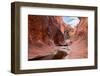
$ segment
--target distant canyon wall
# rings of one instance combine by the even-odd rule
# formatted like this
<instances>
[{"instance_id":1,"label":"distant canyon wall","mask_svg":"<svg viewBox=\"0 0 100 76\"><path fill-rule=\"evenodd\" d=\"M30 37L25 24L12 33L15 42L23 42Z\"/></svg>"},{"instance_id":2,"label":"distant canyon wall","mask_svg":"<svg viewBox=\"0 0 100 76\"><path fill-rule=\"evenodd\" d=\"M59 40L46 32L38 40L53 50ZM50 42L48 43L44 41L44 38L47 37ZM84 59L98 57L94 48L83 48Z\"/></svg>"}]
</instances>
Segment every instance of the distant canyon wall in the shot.
<instances>
[{"instance_id":1,"label":"distant canyon wall","mask_svg":"<svg viewBox=\"0 0 100 76\"><path fill-rule=\"evenodd\" d=\"M86 39L88 34L88 18L86 17L82 17L78 19L80 19L80 21L76 28L75 35L78 37L82 37L80 38Z\"/></svg>"}]
</instances>

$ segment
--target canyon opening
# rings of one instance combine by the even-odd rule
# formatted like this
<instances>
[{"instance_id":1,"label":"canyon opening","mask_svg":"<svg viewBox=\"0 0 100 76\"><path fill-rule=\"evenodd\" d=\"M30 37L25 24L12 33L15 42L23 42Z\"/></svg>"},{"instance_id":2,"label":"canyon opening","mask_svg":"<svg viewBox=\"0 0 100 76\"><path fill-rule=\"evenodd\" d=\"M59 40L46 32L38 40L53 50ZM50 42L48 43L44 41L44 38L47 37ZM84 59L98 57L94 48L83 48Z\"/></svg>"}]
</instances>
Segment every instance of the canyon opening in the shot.
<instances>
[{"instance_id":1,"label":"canyon opening","mask_svg":"<svg viewBox=\"0 0 100 76\"><path fill-rule=\"evenodd\" d=\"M38 15L28 15L28 59L29 61L36 60L46 60L63 59L75 59L88 58L88 17L82 17L66 16L54 16Z\"/></svg>"}]
</instances>

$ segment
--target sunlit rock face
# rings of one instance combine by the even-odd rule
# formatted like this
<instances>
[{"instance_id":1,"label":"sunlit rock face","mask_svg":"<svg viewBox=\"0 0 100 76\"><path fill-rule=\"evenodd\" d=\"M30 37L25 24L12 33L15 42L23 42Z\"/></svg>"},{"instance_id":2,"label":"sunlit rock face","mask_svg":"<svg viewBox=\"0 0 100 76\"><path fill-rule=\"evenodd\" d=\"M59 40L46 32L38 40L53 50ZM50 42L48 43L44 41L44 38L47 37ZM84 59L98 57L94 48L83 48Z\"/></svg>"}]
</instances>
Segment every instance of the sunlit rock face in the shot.
<instances>
[{"instance_id":1,"label":"sunlit rock face","mask_svg":"<svg viewBox=\"0 0 100 76\"><path fill-rule=\"evenodd\" d=\"M78 24L76 28L75 35L78 37L80 37L84 39L87 39L88 31L88 18L86 17L80 17L82 18L78 18L80 19L80 23Z\"/></svg>"},{"instance_id":2,"label":"sunlit rock face","mask_svg":"<svg viewBox=\"0 0 100 76\"><path fill-rule=\"evenodd\" d=\"M63 35L65 28L65 26L67 26L63 21L62 17L58 16L41 16L29 15L28 18L28 46L29 44L28 49L29 50L28 53L29 53L28 56L29 59L33 58L37 56L44 56L49 54L55 51L55 45L63 44L64 43L64 39Z\"/></svg>"}]
</instances>

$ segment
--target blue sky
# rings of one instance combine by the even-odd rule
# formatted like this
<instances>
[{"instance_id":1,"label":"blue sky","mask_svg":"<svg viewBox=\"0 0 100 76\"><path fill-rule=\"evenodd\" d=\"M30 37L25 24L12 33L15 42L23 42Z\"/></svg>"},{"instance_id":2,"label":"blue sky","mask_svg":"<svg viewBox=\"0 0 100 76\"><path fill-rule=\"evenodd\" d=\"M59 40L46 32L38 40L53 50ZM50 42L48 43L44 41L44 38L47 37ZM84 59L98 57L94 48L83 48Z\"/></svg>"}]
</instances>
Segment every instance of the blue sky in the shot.
<instances>
[{"instance_id":1,"label":"blue sky","mask_svg":"<svg viewBox=\"0 0 100 76\"><path fill-rule=\"evenodd\" d=\"M80 21L78 17L66 16L64 16L63 19L65 23L71 25L73 27L77 25Z\"/></svg>"}]
</instances>

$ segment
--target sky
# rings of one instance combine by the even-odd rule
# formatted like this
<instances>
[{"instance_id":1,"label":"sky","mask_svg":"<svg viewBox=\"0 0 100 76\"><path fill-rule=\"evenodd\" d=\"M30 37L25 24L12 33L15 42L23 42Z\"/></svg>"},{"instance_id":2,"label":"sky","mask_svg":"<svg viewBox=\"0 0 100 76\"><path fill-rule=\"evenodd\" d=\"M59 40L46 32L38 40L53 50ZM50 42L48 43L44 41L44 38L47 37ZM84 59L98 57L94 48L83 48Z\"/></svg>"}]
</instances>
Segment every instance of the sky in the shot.
<instances>
[{"instance_id":1,"label":"sky","mask_svg":"<svg viewBox=\"0 0 100 76\"><path fill-rule=\"evenodd\" d=\"M74 28L80 21L78 17L66 16L64 16L63 19L65 23L70 25Z\"/></svg>"}]
</instances>

